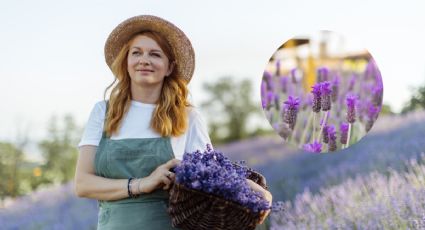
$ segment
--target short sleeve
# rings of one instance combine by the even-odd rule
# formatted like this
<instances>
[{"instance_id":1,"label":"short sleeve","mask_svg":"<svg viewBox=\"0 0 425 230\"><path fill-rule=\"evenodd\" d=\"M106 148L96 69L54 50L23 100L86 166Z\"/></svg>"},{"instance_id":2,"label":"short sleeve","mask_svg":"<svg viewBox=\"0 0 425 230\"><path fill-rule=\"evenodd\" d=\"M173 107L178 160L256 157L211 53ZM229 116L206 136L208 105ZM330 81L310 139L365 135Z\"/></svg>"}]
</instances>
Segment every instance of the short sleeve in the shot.
<instances>
[{"instance_id":1,"label":"short sleeve","mask_svg":"<svg viewBox=\"0 0 425 230\"><path fill-rule=\"evenodd\" d=\"M193 107L192 106L190 113L190 121L189 128L187 133L186 140L185 152L190 153L194 152L197 150L199 150L203 152L206 148L206 145L209 144L212 146L208 131L206 124L202 118L200 113Z\"/></svg>"},{"instance_id":2,"label":"short sleeve","mask_svg":"<svg viewBox=\"0 0 425 230\"><path fill-rule=\"evenodd\" d=\"M91 145L98 146L101 139L103 130L105 114L106 110L106 105L105 101L100 101L95 104L90 114L88 121L86 125L81 139L78 145L78 147L80 147L84 145Z\"/></svg>"}]
</instances>

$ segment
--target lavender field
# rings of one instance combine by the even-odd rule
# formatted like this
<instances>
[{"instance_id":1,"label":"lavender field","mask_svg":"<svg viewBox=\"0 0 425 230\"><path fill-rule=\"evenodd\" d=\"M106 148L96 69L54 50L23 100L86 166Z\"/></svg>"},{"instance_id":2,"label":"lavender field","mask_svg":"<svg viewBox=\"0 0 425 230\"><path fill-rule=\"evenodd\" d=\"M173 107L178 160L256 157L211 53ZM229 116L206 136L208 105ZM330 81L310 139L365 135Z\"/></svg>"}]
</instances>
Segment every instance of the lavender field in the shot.
<instances>
[{"instance_id":1,"label":"lavender field","mask_svg":"<svg viewBox=\"0 0 425 230\"><path fill-rule=\"evenodd\" d=\"M370 132L360 142L340 152L323 154L303 152L286 146L278 135L253 138L224 146L215 147L227 154L234 160L246 160L249 165L266 176L275 201L284 201L285 212L274 212L270 218L272 229L419 229L425 228L425 156L425 112L417 112L402 116L383 116L379 118ZM4 207L0 209L0 229L95 229L97 222L97 202L93 200L78 198L73 194L73 183L46 188L15 200L4 202Z\"/></svg>"},{"instance_id":2,"label":"lavender field","mask_svg":"<svg viewBox=\"0 0 425 230\"><path fill-rule=\"evenodd\" d=\"M368 175L363 177L359 176L354 179L349 179L340 185L320 190L319 194L314 195L308 190L296 196L293 202L286 201L283 205L285 211L273 212L271 216L271 230L286 229L425 229L425 155L423 155L419 161L413 159L406 165L408 169L407 172L399 173L390 169L388 175L373 172Z\"/></svg>"}]
</instances>

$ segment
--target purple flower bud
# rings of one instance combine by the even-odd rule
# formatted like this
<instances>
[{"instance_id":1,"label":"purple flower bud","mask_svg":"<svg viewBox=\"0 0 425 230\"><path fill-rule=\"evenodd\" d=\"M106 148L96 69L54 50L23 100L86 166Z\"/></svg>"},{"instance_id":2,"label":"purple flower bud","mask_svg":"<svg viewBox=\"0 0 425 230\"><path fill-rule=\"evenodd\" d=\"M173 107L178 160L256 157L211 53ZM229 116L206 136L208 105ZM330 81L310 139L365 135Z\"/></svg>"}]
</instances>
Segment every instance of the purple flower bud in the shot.
<instances>
[{"instance_id":1,"label":"purple flower bud","mask_svg":"<svg viewBox=\"0 0 425 230\"><path fill-rule=\"evenodd\" d=\"M324 67L320 67L322 68L318 68L317 72L318 78L317 78L319 83L320 82L327 81L328 79L329 72L328 68Z\"/></svg>"},{"instance_id":2,"label":"purple flower bud","mask_svg":"<svg viewBox=\"0 0 425 230\"><path fill-rule=\"evenodd\" d=\"M357 102L357 96L352 94L348 94L346 97L347 113L347 122L352 123L354 123L356 119L356 113L355 106Z\"/></svg>"},{"instance_id":3,"label":"purple flower bud","mask_svg":"<svg viewBox=\"0 0 425 230\"><path fill-rule=\"evenodd\" d=\"M328 127L326 124L323 128L322 134L323 136L323 142L325 143L329 143L328 128Z\"/></svg>"},{"instance_id":4,"label":"purple flower bud","mask_svg":"<svg viewBox=\"0 0 425 230\"><path fill-rule=\"evenodd\" d=\"M335 77L332 82L332 92L331 96L332 102L336 102L338 97L339 88L340 82L340 78L338 74L335 74Z\"/></svg>"},{"instance_id":5,"label":"purple flower bud","mask_svg":"<svg viewBox=\"0 0 425 230\"><path fill-rule=\"evenodd\" d=\"M348 135L349 124L344 122L340 124L340 129L341 135L340 142L341 144L345 144L347 143Z\"/></svg>"},{"instance_id":6,"label":"purple flower bud","mask_svg":"<svg viewBox=\"0 0 425 230\"><path fill-rule=\"evenodd\" d=\"M383 86L380 84L376 84L372 89L372 100L374 105L376 106L380 106L382 104L383 94Z\"/></svg>"},{"instance_id":7,"label":"purple flower bud","mask_svg":"<svg viewBox=\"0 0 425 230\"><path fill-rule=\"evenodd\" d=\"M312 142L314 143L305 144L304 146L304 150L309 152L320 153L322 151L321 147L322 149L322 144L316 141Z\"/></svg>"},{"instance_id":8,"label":"purple flower bud","mask_svg":"<svg viewBox=\"0 0 425 230\"><path fill-rule=\"evenodd\" d=\"M320 112L321 108L321 85L320 83L316 83L313 87L312 85L312 89L311 93L313 94L313 111L317 113Z\"/></svg>"},{"instance_id":9,"label":"purple flower bud","mask_svg":"<svg viewBox=\"0 0 425 230\"><path fill-rule=\"evenodd\" d=\"M266 71L264 71L263 76L263 78L266 82L267 90L272 91L273 91L274 87L272 78L272 74L270 72Z\"/></svg>"},{"instance_id":10,"label":"purple flower bud","mask_svg":"<svg viewBox=\"0 0 425 230\"><path fill-rule=\"evenodd\" d=\"M284 102L284 107L285 111L284 116L284 122L288 124L291 130L292 129L293 130L295 126L297 117L298 110L300 105L300 99L297 97L295 97L289 96L288 100Z\"/></svg>"},{"instance_id":11,"label":"purple flower bud","mask_svg":"<svg viewBox=\"0 0 425 230\"><path fill-rule=\"evenodd\" d=\"M367 133L371 129L374 123L377 118L378 114L380 110L380 107L374 106L373 104L369 104L369 107L367 113L368 118L365 129Z\"/></svg>"},{"instance_id":12,"label":"purple flower bud","mask_svg":"<svg viewBox=\"0 0 425 230\"><path fill-rule=\"evenodd\" d=\"M331 89L331 85L329 81L326 81L321 83L321 106L323 111L329 111L331 108L331 95L332 91Z\"/></svg>"},{"instance_id":13,"label":"purple flower bud","mask_svg":"<svg viewBox=\"0 0 425 230\"><path fill-rule=\"evenodd\" d=\"M269 108L271 107L273 102L274 102L274 93L272 91L268 91L267 94L267 98L266 96L267 100L266 98L267 104L267 109L271 109Z\"/></svg>"},{"instance_id":14,"label":"purple flower bud","mask_svg":"<svg viewBox=\"0 0 425 230\"><path fill-rule=\"evenodd\" d=\"M336 134L335 127L333 125L329 125L327 129L328 139L329 139L328 148L329 151L335 151L337 150L336 139Z\"/></svg>"},{"instance_id":15,"label":"purple flower bud","mask_svg":"<svg viewBox=\"0 0 425 230\"><path fill-rule=\"evenodd\" d=\"M356 76L357 75L353 74L349 82L348 91L353 91L356 81Z\"/></svg>"},{"instance_id":16,"label":"purple flower bud","mask_svg":"<svg viewBox=\"0 0 425 230\"><path fill-rule=\"evenodd\" d=\"M280 100L279 94L275 93L277 94L274 94L274 103L277 110L279 111L280 109L279 98Z\"/></svg>"},{"instance_id":17,"label":"purple flower bud","mask_svg":"<svg viewBox=\"0 0 425 230\"><path fill-rule=\"evenodd\" d=\"M281 89L283 93L287 93L288 89L288 77L286 76L282 76L281 75L280 80Z\"/></svg>"}]
</instances>

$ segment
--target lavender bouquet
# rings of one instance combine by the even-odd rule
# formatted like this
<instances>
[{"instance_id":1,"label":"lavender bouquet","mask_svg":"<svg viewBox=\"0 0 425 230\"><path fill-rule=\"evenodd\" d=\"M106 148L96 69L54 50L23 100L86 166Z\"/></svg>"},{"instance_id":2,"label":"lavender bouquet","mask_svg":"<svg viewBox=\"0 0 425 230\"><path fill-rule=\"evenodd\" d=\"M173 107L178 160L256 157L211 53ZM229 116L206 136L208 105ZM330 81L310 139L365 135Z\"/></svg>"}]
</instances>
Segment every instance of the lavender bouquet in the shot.
<instances>
[{"instance_id":1,"label":"lavender bouquet","mask_svg":"<svg viewBox=\"0 0 425 230\"><path fill-rule=\"evenodd\" d=\"M261 194L252 190L245 179L248 178L250 172L247 167L242 164L234 164L221 152L213 150L208 144L206 149L203 153L199 150L192 153L185 153L181 164L175 168L176 183L184 186L187 188L199 191L217 196L229 201L232 201L245 207L250 209L254 214L271 208L268 203Z\"/></svg>"}]
</instances>

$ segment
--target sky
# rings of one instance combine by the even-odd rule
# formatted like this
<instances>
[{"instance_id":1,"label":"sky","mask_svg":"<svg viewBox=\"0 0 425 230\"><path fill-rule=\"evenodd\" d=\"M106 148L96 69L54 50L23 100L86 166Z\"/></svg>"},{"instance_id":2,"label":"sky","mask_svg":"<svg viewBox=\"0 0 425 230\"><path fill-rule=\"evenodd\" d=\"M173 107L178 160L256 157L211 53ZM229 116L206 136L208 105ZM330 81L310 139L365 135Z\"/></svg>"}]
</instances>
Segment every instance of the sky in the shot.
<instances>
[{"instance_id":1,"label":"sky","mask_svg":"<svg viewBox=\"0 0 425 230\"><path fill-rule=\"evenodd\" d=\"M260 85L262 74L270 57L280 45L292 37L324 30L334 31L364 47L372 54L381 72L384 83L384 103L391 105L394 111L399 111L411 96L412 88L425 83L425 62L423 56L425 52L425 2L419 0L393 1L346 1L334 0L312 1L240 1L124 1L48 1L0 1L0 99L0 141L14 141L19 133L27 133L33 142L46 137L47 122L54 115L60 117L68 113L73 115L78 125L84 126L95 103L103 99L104 89L113 81L113 76L105 62L103 50L107 36L121 21L136 15L149 14L161 17L171 22L184 31L191 41L195 51L196 59L195 73L189 86L192 102L196 106L207 98L201 87L206 82L211 82L223 76L232 76L236 79L248 78L252 80L254 88L253 97L260 109ZM270 128L266 118L256 122Z\"/></svg>"}]
</instances>

